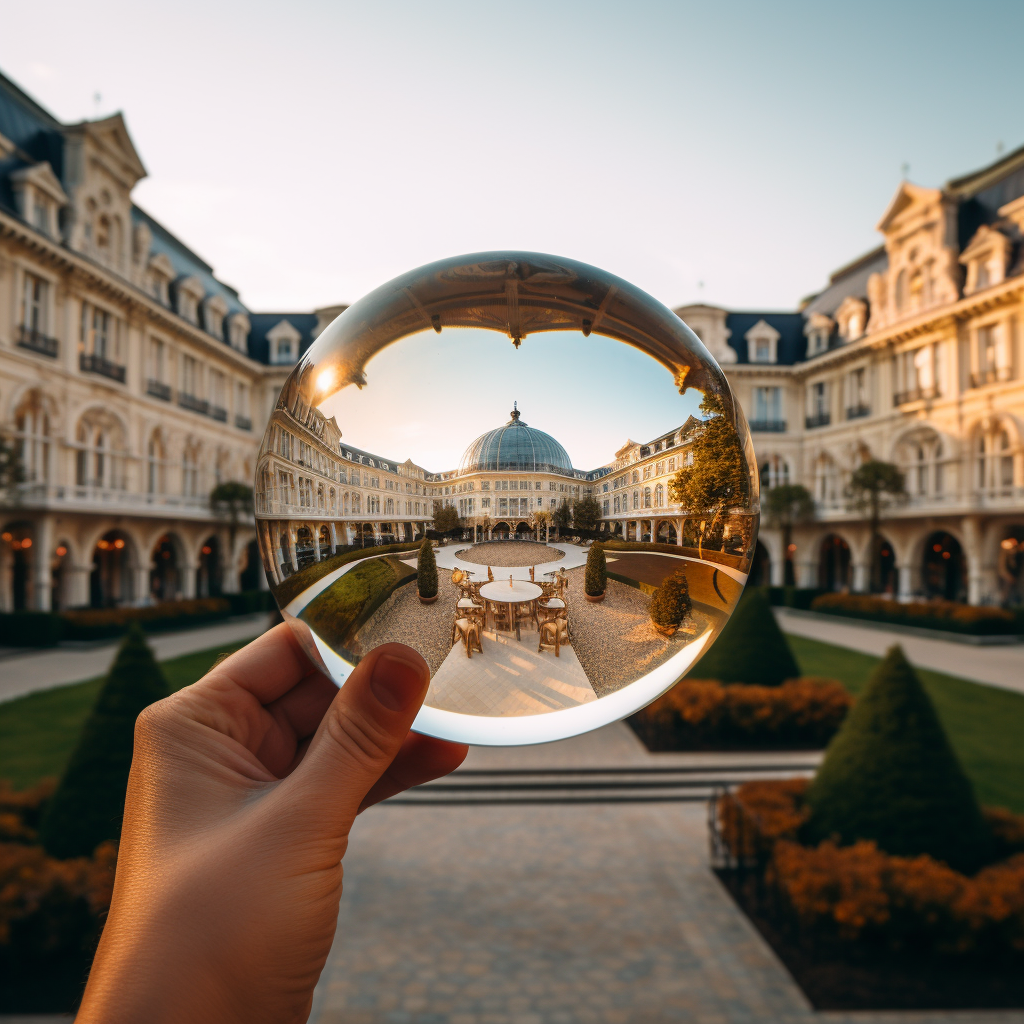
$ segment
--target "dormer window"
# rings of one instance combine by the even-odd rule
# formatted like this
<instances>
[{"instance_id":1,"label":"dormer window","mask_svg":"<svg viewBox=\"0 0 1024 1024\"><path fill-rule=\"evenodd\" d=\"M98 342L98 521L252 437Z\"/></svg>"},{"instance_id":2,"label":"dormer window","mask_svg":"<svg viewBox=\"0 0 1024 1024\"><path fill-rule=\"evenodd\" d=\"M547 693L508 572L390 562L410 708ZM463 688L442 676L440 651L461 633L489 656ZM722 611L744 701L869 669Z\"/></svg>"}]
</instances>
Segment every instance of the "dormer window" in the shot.
<instances>
[{"instance_id":1,"label":"dormer window","mask_svg":"<svg viewBox=\"0 0 1024 1024\"><path fill-rule=\"evenodd\" d=\"M852 342L862 337L865 332L867 321L867 305L864 299L852 296L847 296L837 309L835 317L840 338L845 342Z\"/></svg>"},{"instance_id":2,"label":"dormer window","mask_svg":"<svg viewBox=\"0 0 1024 1024\"><path fill-rule=\"evenodd\" d=\"M807 357L812 357L827 351L831 334L834 324L831 318L823 314L815 313L809 319L803 331L808 340Z\"/></svg>"},{"instance_id":3,"label":"dormer window","mask_svg":"<svg viewBox=\"0 0 1024 1024\"><path fill-rule=\"evenodd\" d=\"M243 353L247 353L248 345L248 337L251 327L248 317L243 313L233 313L229 319L228 332L228 340L231 347Z\"/></svg>"},{"instance_id":4,"label":"dormer window","mask_svg":"<svg viewBox=\"0 0 1024 1024\"><path fill-rule=\"evenodd\" d=\"M286 319L281 321L270 330L267 335L270 347L269 356L272 365L288 365L293 363L297 360L299 353L299 344L301 340L301 333Z\"/></svg>"},{"instance_id":5,"label":"dormer window","mask_svg":"<svg viewBox=\"0 0 1024 1024\"><path fill-rule=\"evenodd\" d=\"M204 294L204 287L197 277L192 276L180 280L177 287L177 313L188 322L198 326L198 316L199 304Z\"/></svg>"},{"instance_id":6,"label":"dormer window","mask_svg":"<svg viewBox=\"0 0 1024 1024\"><path fill-rule=\"evenodd\" d=\"M164 306L169 306L169 284L174 276L174 269L168 257L162 253L158 253L150 258L148 262L148 289L153 298Z\"/></svg>"},{"instance_id":7,"label":"dormer window","mask_svg":"<svg viewBox=\"0 0 1024 1024\"><path fill-rule=\"evenodd\" d=\"M204 300L202 304L204 328L208 333L219 339L224 339L224 321L228 307L222 296L214 295Z\"/></svg>"},{"instance_id":8,"label":"dormer window","mask_svg":"<svg viewBox=\"0 0 1024 1024\"><path fill-rule=\"evenodd\" d=\"M755 363L773 364L777 362L777 344L781 334L765 320L761 318L755 325L746 332L745 337L748 347L748 362Z\"/></svg>"},{"instance_id":9,"label":"dormer window","mask_svg":"<svg viewBox=\"0 0 1024 1024\"><path fill-rule=\"evenodd\" d=\"M9 177L15 194L16 205L21 216L37 230L53 239L58 237L58 211L68 203L68 198L48 163L44 162L15 172Z\"/></svg>"},{"instance_id":10,"label":"dormer window","mask_svg":"<svg viewBox=\"0 0 1024 1024\"><path fill-rule=\"evenodd\" d=\"M983 224L978 230L961 255L959 261L967 267L967 273L963 294L968 295L1000 283L1004 280L1011 244L1009 239L1001 232Z\"/></svg>"}]
</instances>

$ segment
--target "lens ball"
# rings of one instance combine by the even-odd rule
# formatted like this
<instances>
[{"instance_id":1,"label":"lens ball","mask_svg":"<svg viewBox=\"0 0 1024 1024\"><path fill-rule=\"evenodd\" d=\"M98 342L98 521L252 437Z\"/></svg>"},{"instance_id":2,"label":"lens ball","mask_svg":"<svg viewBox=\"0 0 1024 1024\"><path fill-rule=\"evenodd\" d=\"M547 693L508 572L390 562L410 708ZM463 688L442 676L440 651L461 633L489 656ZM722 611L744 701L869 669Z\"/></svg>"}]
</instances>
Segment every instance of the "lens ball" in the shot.
<instances>
[{"instance_id":1,"label":"lens ball","mask_svg":"<svg viewBox=\"0 0 1024 1024\"><path fill-rule=\"evenodd\" d=\"M285 382L263 439L255 480L255 513L263 567L280 609L313 661L341 686L362 657L381 643L398 641L418 650L430 667L431 685L413 728L431 735L474 744L515 745L566 738L623 718L657 698L686 674L722 631L746 582L756 542L759 502L756 464L746 423L721 368L682 320L642 290L602 270L564 258L525 252L494 252L444 259L396 278L341 312L300 358Z\"/></svg>"}]
</instances>

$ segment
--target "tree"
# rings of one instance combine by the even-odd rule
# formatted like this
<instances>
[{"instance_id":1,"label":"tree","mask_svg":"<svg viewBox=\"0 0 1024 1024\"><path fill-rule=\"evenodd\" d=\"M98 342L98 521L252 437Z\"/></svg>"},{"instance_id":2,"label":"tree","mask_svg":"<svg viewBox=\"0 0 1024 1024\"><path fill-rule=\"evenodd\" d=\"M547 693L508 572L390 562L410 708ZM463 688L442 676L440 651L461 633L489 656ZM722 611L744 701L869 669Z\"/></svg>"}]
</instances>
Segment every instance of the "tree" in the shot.
<instances>
[{"instance_id":1,"label":"tree","mask_svg":"<svg viewBox=\"0 0 1024 1024\"><path fill-rule=\"evenodd\" d=\"M815 515L815 506L813 496L804 486L797 484L782 484L770 489L765 496L764 509L769 526L781 528L783 541L784 584L795 584L791 555L792 537L793 527L811 522Z\"/></svg>"},{"instance_id":2,"label":"tree","mask_svg":"<svg viewBox=\"0 0 1024 1024\"><path fill-rule=\"evenodd\" d=\"M867 513L871 535L871 570L870 587L873 592L881 589L880 524L883 513L892 507L906 501L908 497L904 475L895 465L877 460L869 460L862 463L853 473L847 490L848 506L851 511Z\"/></svg>"},{"instance_id":3,"label":"tree","mask_svg":"<svg viewBox=\"0 0 1024 1024\"><path fill-rule=\"evenodd\" d=\"M118 652L82 730L63 775L41 823L40 835L47 852L58 858L89 856L102 841L119 839L127 784L132 760L136 719L145 708L168 694L166 681L137 623L133 623Z\"/></svg>"},{"instance_id":4,"label":"tree","mask_svg":"<svg viewBox=\"0 0 1024 1024\"><path fill-rule=\"evenodd\" d=\"M572 524L573 517L572 510L572 504L568 499L563 499L552 514L551 518L559 533L564 529L569 529Z\"/></svg>"},{"instance_id":5,"label":"tree","mask_svg":"<svg viewBox=\"0 0 1024 1024\"><path fill-rule=\"evenodd\" d=\"M437 596L438 590L438 576L435 556L430 539L425 539L419 549L417 563L417 587L419 596L425 598L432 598Z\"/></svg>"},{"instance_id":6,"label":"tree","mask_svg":"<svg viewBox=\"0 0 1024 1024\"><path fill-rule=\"evenodd\" d=\"M532 512L530 516L530 523L532 527L538 534L538 539L545 541L547 540L547 531L550 520L550 516L548 512L542 509L537 509ZM542 539L540 536L542 531L545 535Z\"/></svg>"},{"instance_id":7,"label":"tree","mask_svg":"<svg viewBox=\"0 0 1024 1024\"><path fill-rule=\"evenodd\" d=\"M691 447L692 463L684 466L670 479L669 492L672 501L683 506L686 516L700 519L698 534L698 556L703 557L702 549L704 538L712 534L722 515L728 508L744 504L749 500L750 488L749 468L738 433L726 415L724 404L719 396L709 391L705 396L700 407L707 417L695 434Z\"/></svg>"},{"instance_id":8,"label":"tree","mask_svg":"<svg viewBox=\"0 0 1024 1024\"><path fill-rule=\"evenodd\" d=\"M776 686L801 674L785 636L781 631L762 588L748 587L742 595L731 617L714 643L687 675L696 678L716 679L724 683L741 683L765 686Z\"/></svg>"},{"instance_id":9,"label":"tree","mask_svg":"<svg viewBox=\"0 0 1024 1024\"><path fill-rule=\"evenodd\" d=\"M575 501L572 507L573 527L579 530L593 531L601 518L602 512L600 503L591 495L587 495Z\"/></svg>"},{"instance_id":10,"label":"tree","mask_svg":"<svg viewBox=\"0 0 1024 1024\"><path fill-rule=\"evenodd\" d=\"M492 527L493 522L489 513L484 512L481 521L481 540L486 540L489 533Z\"/></svg>"},{"instance_id":11,"label":"tree","mask_svg":"<svg viewBox=\"0 0 1024 1024\"><path fill-rule=\"evenodd\" d=\"M453 505L444 505L439 501L435 501L433 505L433 515L434 529L438 532L445 535L453 534L463 527L463 523L459 516L457 508Z\"/></svg>"},{"instance_id":12,"label":"tree","mask_svg":"<svg viewBox=\"0 0 1024 1024\"><path fill-rule=\"evenodd\" d=\"M667 576L651 598L649 613L653 623L662 630L675 630L692 611L692 602L689 594L688 583L683 569L679 569Z\"/></svg>"},{"instance_id":13,"label":"tree","mask_svg":"<svg viewBox=\"0 0 1024 1024\"><path fill-rule=\"evenodd\" d=\"M594 597L605 593L607 579L607 567L606 558L603 547L600 543L593 543L589 549L585 571L584 588L587 595Z\"/></svg>"},{"instance_id":14,"label":"tree","mask_svg":"<svg viewBox=\"0 0 1024 1024\"><path fill-rule=\"evenodd\" d=\"M818 841L836 835L843 844L862 839L875 841L884 852L901 856L927 854L961 871L972 871L984 863L991 851L991 840L974 793L917 674L897 644L878 665L830 746L806 797L812 813L805 830L809 841Z\"/></svg>"},{"instance_id":15,"label":"tree","mask_svg":"<svg viewBox=\"0 0 1024 1024\"><path fill-rule=\"evenodd\" d=\"M235 555L235 541L239 523L243 516L249 516L253 510L253 489L244 483L233 481L227 481L219 484L213 488L209 498L211 509L215 512L226 517L229 523L229 559L233 560Z\"/></svg>"}]
</instances>

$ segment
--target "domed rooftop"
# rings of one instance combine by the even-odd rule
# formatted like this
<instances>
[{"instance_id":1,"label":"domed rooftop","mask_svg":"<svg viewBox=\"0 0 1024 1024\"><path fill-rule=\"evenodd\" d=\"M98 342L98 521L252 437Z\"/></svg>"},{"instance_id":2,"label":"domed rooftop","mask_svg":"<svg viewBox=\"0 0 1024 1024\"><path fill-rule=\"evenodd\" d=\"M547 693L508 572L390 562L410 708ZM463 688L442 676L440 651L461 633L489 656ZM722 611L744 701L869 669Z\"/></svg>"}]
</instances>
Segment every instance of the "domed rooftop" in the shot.
<instances>
[{"instance_id":1,"label":"domed rooftop","mask_svg":"<svg viewBox=\"0 0 1024 1024\"><path fill-rule=\"evenodd\" d=\"M460 475L478 472L503 471L528 473L543 472L572 476L573 470L569 456L561 445L550 435L527 425L520 417L520 413L516 405L511 414L511 419L504 425L480 436L466 449L459 468Z\"/></svg>"}]
</instances>

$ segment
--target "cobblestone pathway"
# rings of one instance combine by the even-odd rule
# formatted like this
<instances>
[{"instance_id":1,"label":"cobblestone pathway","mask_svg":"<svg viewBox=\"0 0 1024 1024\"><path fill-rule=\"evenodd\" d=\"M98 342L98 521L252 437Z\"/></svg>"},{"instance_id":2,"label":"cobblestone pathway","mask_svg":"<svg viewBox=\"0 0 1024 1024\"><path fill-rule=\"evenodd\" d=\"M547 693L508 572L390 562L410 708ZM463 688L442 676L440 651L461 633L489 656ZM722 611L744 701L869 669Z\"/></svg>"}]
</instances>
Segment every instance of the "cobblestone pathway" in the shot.
<instances>
[{"instance_id":1,"label":"cobblestone pathway","mask_svg":"<svg viewBox=\"0 0 1024 1024\"><path fill-rule=\"evenodd\" d=\"M814 1014L789 976L707 869L704 805L619 805L384 807L372 809L357 823L346 859L345 888L337 940L318 990L312 1021L318 1024L651 1024L668 1020L710 1024L881 1022L1023 1024L1024 1013L896 1014ZM472 767L643 763L646 757L623 725L547 747L471 751Z\"/></svg>"}]
</instances>

